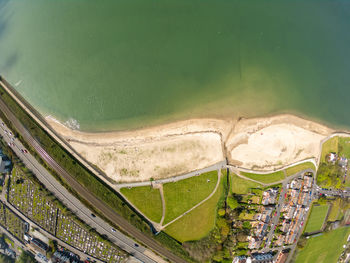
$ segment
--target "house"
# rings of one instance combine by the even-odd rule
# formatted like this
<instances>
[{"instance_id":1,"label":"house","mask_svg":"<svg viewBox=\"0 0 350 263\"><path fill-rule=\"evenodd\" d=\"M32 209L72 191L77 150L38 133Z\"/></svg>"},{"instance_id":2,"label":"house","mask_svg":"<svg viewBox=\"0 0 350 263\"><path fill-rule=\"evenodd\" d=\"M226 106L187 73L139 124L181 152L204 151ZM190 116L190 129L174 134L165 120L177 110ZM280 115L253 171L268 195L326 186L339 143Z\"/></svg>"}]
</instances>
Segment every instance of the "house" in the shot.
<instances>
[{"instance_id":1,"label":"house","mask_svg":"<svg viewBox=\"0 0 350 263\"><path fill-rule=\"evenodd\" d=\"M328 155L327 161L328 159L328 162L333 162L334 163L337 159L338 157L336 153L332 152Z\"/></svg>"},{"instance_id":2,"label":"house","mask_svg":"<svg viewBox=\"0 0 350 263\"><path fill-rule=\"evenodd\" d=\"M48 245L46 244L42 241L36 238L32 238L29 245L33 250L44 255L46 255L46 253L48 249Z\"/></svg>"},{"instance_id":3,"label":"house","mask_svg":"<svg viewBox=\"0 0 350 263\"><path fill-rule=\"evenodd\" d=\"M266 263L273 262L273 254L269 252L267 253L254 253L251 255L252 259L252 262L255 263Z\"/></svg>"},{"instance_id":4,"label":"house","mask_svg":"<svg viewBox=\"0 0 350 263\"><path fill-rule=\"evenodd\" d=\"M338 163L339 166L343 168L346 168L348 164L348 160L346 158L342 157L341 157Z\"/></svg>"}]
</instances>

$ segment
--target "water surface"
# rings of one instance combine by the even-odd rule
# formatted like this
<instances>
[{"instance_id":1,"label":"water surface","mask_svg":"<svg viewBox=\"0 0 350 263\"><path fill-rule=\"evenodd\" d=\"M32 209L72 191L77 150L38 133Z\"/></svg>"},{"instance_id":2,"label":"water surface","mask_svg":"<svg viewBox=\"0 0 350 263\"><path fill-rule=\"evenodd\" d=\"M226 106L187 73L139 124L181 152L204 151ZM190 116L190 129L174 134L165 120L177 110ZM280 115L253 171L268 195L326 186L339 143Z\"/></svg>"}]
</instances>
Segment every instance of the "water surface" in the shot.
<instances>
[{"instance_id":1,"label":"water surface","mask_svg":"<svg viewBox=\"0 0 350 263\"><path fill-rule=\"evenodd\" d=\"M251 0L118 0L40 1L0 0L0 73L31 103L45 115L51 114L63 122L72 118L78 121L81 129L90 131L133 128L192 117L255 116L284 112L293 112L337 126L350 126L350 110L348 106L350 98L350 1L323 1L315 0L301 1Z\"/></svg>"}]
</instances>

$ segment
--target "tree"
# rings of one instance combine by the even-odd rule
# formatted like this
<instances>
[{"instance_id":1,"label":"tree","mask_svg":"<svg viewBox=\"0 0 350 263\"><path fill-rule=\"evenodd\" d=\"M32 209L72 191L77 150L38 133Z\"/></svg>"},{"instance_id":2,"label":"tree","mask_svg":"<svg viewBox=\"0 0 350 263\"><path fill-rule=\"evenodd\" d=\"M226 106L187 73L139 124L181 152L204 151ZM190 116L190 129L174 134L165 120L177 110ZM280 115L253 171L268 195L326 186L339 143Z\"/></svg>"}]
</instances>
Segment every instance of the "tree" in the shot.
<instances>
[{"instance_id":1,"label":"tree","mask_svg":"<svg viewBox=\"0 0 350 263\"><path fill-rule=\"evenodd\" d=\"M37 262L34 257L34 255L28 252L24 251L23 251L19 257L17 258L16 263L35 263Z\"/></svg>"},{"instance_id":2,"label":"tree","mask_svg":"<svg viewBox=\"0 0 350 263\"><path fill-rule=\"evenodd\" d=\"M237 198L232 197L228 197L227 200L227 204L232 210L237 208L239 205L237 200L235 199Z\"/></svg>"},{"instance_id":3,"label":"tree","mask_svg":"<svg viewBox=\"0 0 350 263\"><path fill-rule=\"evenodd\" d=\"M13 263L15 262L14 259L13 259L10 257L6 255L0 254L0 263Z\"/></svg>"}]
</instances>

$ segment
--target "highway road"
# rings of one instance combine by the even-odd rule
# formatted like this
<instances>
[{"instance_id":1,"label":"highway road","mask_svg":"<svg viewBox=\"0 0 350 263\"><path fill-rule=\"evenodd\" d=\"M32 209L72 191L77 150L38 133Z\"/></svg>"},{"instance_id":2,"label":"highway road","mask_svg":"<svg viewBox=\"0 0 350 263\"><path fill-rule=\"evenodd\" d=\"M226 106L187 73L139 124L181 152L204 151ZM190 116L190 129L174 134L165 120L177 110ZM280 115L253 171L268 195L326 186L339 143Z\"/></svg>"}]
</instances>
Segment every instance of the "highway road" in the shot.
<instances>
[{"instance_id":1,"label":"highway road","mask_svg":"<svg viewBox=\"0 0 350 263\"><path fill-rule=\"evenodd\" d=\"M114 243L123 249L132 254L139 259L145 262L156 262L143 254L146 249L141 246L137 248L134 246L135 242L131 239L126 237L118 231L114 232L111 231L112 227L101 219L100 218L91 216L92 212L88 209L76 198L72 195L63 187L55 179L44 167L40 165L30 153L23 153L22 150L25 149L19 140L15 139L13 140L14 146L11 147L17 155L23 161L27 168L31 170L36 176L45 186L50 191L80 218L85 222L102 234L105 234L111 238ZM4 131L9 131L6 125L0 125L0 134L7 143L12 142L11 138L14 138ZM2 122L1 118L0 122Z\"/></svg>"},{"instance_id":2,"label":"highway road","mask_svg":"<svg viewBox=\"0 0 350 263\"><path fill-rule=\"evenodd\" d=\"M20 150L24 148L22 144L16 138L14 149L15 153L19 156L28 168L33 171L40 181L58 198L79 217L92 227L102 234L106 234L114 243L140 260L144 262L156 262L161 259L156 259L155 254L141 245L135 246L135 242L130 238L118 231L112 232L112 227L100 218L91 216L92 212L87 208L76 198L67 191L30 153L24 153ZM4 102L0 99L0 108L18 131L23 137L60 176L82 197L103 213L106 218L113 222L130 235L163 256L174 262L184 263L186 261L173 254L150 237L141 232L121 216L91 193L87 189L81 185L66 171L53 160L45 151L41 146L31 135L8 108ZM4 133L4 129L0 129L0 133L6 138L9 137Z\"/></svg>"}]
</instances>

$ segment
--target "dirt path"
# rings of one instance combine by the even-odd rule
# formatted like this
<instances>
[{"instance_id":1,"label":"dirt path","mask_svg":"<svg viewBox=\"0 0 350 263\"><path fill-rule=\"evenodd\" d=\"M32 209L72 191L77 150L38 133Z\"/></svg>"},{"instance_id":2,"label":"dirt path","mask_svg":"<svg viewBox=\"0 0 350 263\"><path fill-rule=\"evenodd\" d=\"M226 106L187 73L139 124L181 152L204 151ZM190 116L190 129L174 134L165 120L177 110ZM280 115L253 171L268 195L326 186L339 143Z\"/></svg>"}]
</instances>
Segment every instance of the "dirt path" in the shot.
<instances>
[{"instance_id":1,"label":"dirt path","mask_svg":"<svg viewBox=\"0 0 350 263\"><path fill-rule=\"evenodd\" d=\"M210 195L206 198L193 207L182 214L170 222L163 226L162 225L162 229L166 228L168 226L184 216L208 200L215 194L220 184L221 176L221 170L218 170L218 178L217 183L214 189Z\"/></svg>"},{"instance_id":2,"label":"dirt path","mask_svg":"<svg viewBox=\"0 0 350 263\"><path fill-rule=\"evenodd\" d=\"M162 202L162 219L161 217L160 225L163 225L163 223L165 216L166 207L164 195L163 188L163 184L161 184L159 188L160 193Z\"/></svg>"}]
</instances>

